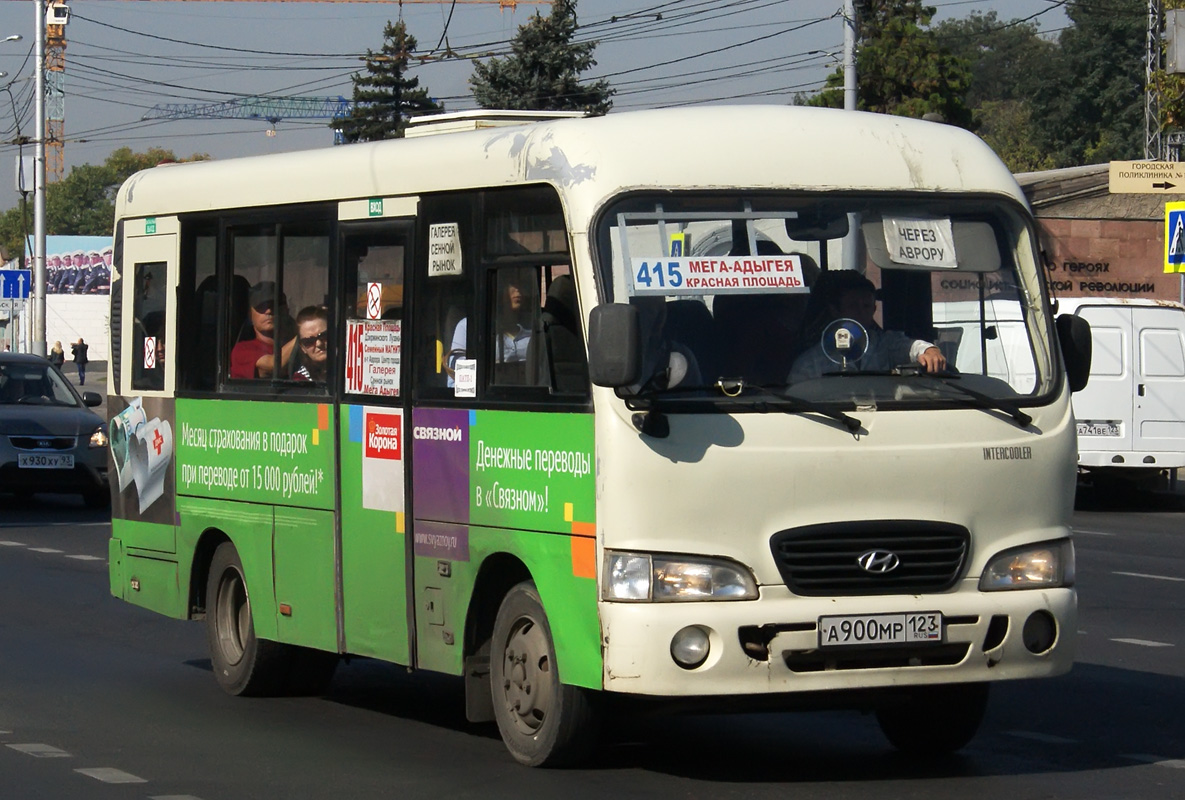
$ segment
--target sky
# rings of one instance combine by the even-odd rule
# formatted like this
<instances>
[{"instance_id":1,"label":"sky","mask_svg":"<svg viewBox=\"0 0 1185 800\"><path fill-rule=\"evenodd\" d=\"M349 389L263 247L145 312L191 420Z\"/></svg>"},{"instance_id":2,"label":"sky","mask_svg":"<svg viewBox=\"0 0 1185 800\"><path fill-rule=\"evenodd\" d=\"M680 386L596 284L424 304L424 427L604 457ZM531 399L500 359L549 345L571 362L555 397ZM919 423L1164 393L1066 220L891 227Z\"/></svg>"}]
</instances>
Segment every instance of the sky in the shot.
<instances>
[{"instance_id":1,"label":"sky","mask_svg":"<svg viewBox=\"0 0 1185 800\"><path fill-rule=\"evenodd\" d=\"M406 0L402 2L270 2L71 0L65 59L65 173L78 164L99 164L119 146L141 151L160 146L184 157L201 152L217 159L330 146L333 136L326 119L288 119L272 125L264 121L227 119L156 119L168 106L213 104L248 95L352 97L351 74L362 70L365 52L381 48L384 23L402 17L417 42L418 59L410 72L450 112L475 108L467 83L474 59L505 54L508 42L535 11L546 14L550 3L520 0L516 10L500 9L497 0ZM596 39L596 65L585 77L607 78L616 89L613 111L700 103L789 103L797 93L817 90L842 56L841 0L579 0L580 39ZM0 42L0 136L0 210L19 203L14 166L19 150L12 139L34 135L33 62L35 0L0 0L0 39L19 33L21 41ZM1052 37L1068 23L1059 0L929 0L937 9L936 21L994 11L1001 21L1028 17Z\"/></svg>"}]
</instances>

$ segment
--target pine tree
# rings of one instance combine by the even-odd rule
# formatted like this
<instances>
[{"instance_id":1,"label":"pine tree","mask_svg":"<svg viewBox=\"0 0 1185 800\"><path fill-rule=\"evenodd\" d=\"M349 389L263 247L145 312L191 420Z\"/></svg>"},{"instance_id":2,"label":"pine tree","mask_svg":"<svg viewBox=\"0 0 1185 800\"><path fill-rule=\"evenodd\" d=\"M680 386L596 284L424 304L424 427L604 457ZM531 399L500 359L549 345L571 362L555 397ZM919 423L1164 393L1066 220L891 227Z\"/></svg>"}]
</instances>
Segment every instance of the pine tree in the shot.
<instances>
[{"instance_id":1,"label":"pine tree","mask_svg":"<svg viewBox=\"0 0 1185 800\"><path fill-rule=\"evenodd\" d=\"M371 141L402 137L409 118L422 113L443 110L441 106L431 99L425 89L419 88L419 79L406 76L410 55L417 46L415 38L408 33L403 19L394 23L388 22L383 30L384 42L379 52L367 50L365 75L353 74L353 109L348 117L333 121L332 127L340 129L345 142Z\"/></svg>"},{"instance_id":2,"label":"pine tree","mask_svg":"<svg viewBox=\"0 0 1185 800\"><path fill-rule=\"evenodd\" d=\"M613 91L606 79L582 85L579 75L597 64L592 55L597 43L593 41L578 43L573 41L577 29L576 0L553 0L550 16L543 17L537 11L532 19L521 26L511 44L512 54L504 58L492 58L486 63L476 62L470 81L475 99L481 107L524 110L584 111L591 114L606 114L611 107Z\"/></svg>"}]
</instances>

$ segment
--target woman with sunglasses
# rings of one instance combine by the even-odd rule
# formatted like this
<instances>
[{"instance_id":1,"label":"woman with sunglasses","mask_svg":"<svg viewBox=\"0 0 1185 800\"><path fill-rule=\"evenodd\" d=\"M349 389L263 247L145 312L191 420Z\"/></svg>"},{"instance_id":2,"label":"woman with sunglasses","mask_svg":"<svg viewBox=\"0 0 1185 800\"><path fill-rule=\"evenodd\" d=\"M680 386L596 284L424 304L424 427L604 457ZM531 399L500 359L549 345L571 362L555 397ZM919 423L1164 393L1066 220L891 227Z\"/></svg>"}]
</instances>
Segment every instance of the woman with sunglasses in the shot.
<instances>
[{"instance_id":1,"label":"woman with sunglasses","mask_svg":"<svg viewBox=\"0 0 1185 800\"><path fill-rule=\"evenodd\" d=\"M308 306L300 310L296 318L297 332L297 353L292 372L292 379L298 381L327 382L328 354L327 309L323 306Z\"/></svg>"}]
</instances>

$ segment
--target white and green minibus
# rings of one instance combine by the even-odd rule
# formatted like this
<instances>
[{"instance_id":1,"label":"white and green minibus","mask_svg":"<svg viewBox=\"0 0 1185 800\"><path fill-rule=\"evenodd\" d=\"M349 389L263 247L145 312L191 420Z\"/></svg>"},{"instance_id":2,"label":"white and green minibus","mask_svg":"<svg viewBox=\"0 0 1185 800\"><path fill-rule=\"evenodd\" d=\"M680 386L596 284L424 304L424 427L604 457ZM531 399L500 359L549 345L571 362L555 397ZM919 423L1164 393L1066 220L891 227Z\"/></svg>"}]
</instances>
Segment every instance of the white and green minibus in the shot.
<instances>
[{"instance_id":1,"label":"white and green minibus","mask_svg":"<svg viewBox=\"0 0 1185 800\"><path fill-rule=\"evenodd\" d=\"M1072 514L1076 438L1069 397L1089 368L1088 333L1072 320L1056 321L1046 291L1034 221L1010 172L975 135L945 125L880 115L791 107L717 106L602 116L464 113L417 120L407 138L304 152L161 166L133 175L118 192L111 318L112 593L176 619L204 619L216 680L233 695L323 692L341 658L366 657L462 677L469 719L497 723L511 755L530 766L571 763L588 756L606 717L663 704L720 709L858 708L873 711L892 744L918 753L958 749L977 731L992 682L1052 676L1071 669L1076 631ZM1008 307L1010 331L1005 341L989 311Z\"/></svg>"}]
</instances>

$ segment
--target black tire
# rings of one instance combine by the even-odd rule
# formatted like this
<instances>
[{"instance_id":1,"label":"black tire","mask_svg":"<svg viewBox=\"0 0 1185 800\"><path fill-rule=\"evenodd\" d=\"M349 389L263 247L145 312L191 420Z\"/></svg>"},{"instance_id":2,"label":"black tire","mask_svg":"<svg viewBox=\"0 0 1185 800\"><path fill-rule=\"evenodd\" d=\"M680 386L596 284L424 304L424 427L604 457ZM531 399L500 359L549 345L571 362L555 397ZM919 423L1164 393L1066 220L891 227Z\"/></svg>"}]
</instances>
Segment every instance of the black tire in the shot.
<instances>
[{"instance_id":1,"label":"black tire","mask_svg":"<svg viewBox=\"0 0 1185 800\"><path fill-rule=\"evenodd\" d=\"M569 766L580 762L592 753L598 737L598 717L589 692L579 687L559 683L554 646L549 624L536 588L530 581L514 586L503 599L495 621L490 661L490 677L495 716L504 743L516 761L529 766Z\"/></svg>"},{"instance_id":2,"label":"black tire","mask_svg":"<svg viewBox=\"0 0 1185 800\"><path fill-rule=\"evenodd\" d=\"M879 708L875 715L884 734L896 748L911 755L922 756L946 755L958 751L973 739L979 728L985 714L989 695L989 683L973 683L920 687L908 693L903 702Z\"/></svg>"},{"instance_id":3,"label":"black tire","mask_svg":"<svg viewBox=\"0 0 1185 800\"><path fill-rule=\"evenodd\" d=\"M213 671L220 686L229 694L239 696L270 696L283 694L287 688L293 657L292 649L283 644L259 639L255 636L248 589L240 559L232 542L222 542L215 551L211 564L207 586L207 633Z\"/></svg>"}]
</instances>

